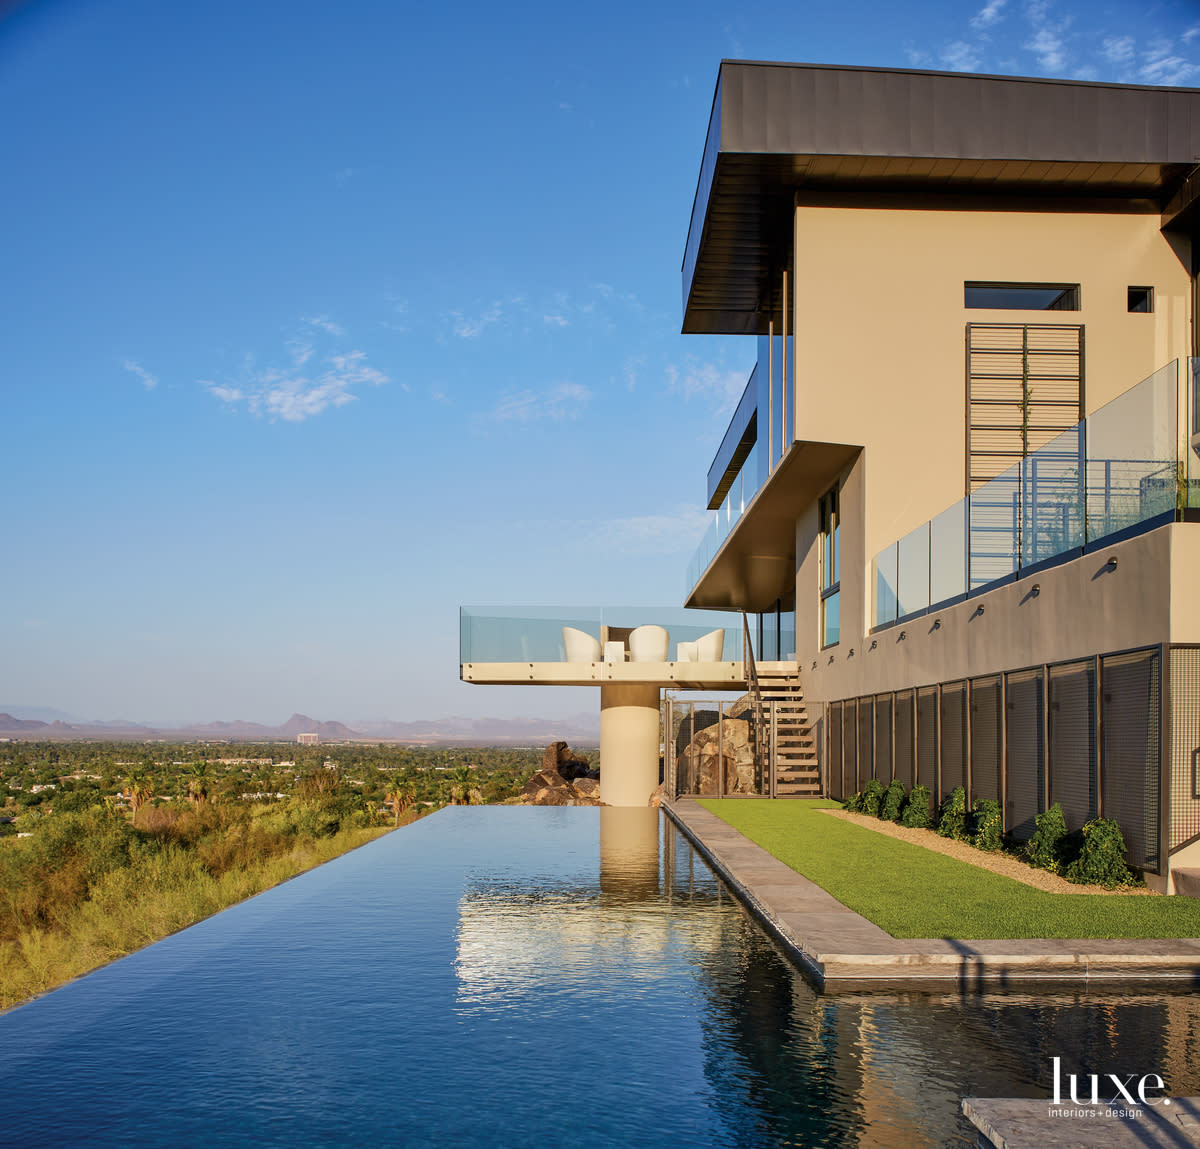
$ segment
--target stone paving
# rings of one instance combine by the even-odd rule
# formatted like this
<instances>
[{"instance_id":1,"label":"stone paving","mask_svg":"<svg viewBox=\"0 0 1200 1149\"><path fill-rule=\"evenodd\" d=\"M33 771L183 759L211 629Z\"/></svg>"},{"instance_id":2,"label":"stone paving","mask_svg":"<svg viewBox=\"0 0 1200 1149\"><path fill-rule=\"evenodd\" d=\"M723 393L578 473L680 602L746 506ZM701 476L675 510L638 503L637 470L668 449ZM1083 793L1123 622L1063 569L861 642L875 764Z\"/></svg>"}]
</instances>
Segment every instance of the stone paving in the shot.
<instances>
[{"instance_id":1,"label":"stone paving","mask_svg":"<svg viewBox=\"0 0 1200 1149\"><path fill-rule=\"evenodd\" d=\"M1150 1147L1181 1149L1200 1146L1200 1098L1171 1098L1171 1105L1069 1106L1069 1112L1058 1111L1045 1100L965 1098L962 1103L963 1112L980 1132L980 1145L993 1145L1000 1149L1143 1149Z\"/></svg>"},{"instance_id":2,"label":"stone paving","mask_svg":"<svg viewBox=\"0 0 1200 1149\"><path fill-rule=\"evenodd\" d=\"M1105 940L1101 939L1029 939L1011 940L897 939L842 904L690 798L662 804L667 813L715 869L821 989L845 990L886 985L914 987L931 982L954 982L964 989L1044 982L1109 982L1188 981L1200 986L1200 939Z\"/></svg>"}]
</instances>

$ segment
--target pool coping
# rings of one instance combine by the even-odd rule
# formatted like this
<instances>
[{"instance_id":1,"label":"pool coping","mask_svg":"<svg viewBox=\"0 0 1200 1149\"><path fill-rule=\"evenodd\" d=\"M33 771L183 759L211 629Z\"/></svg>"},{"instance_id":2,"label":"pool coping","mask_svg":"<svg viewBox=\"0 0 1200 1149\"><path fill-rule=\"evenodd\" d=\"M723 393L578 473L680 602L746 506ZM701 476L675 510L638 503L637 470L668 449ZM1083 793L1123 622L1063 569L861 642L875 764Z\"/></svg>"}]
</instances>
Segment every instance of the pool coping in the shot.
<instances>
[{"instance_id":1,"label":"pool coping","mask_svg":"<svg viewBox=\"0 0 1200 1149\"><path fill-rule=\"evenodd\" d=\"M1080 1105L1072 1101L1058 1107L1046 1100L1007 1098L963 1098L960 1109L979 1132L979 1145L992 1145L1002 1149L1063 1149L1084 1144L1093 1149L1184 1149L1189 1146L1200 1146L1200 1097L1170 1098L1169 1107L1160 1101L1150 1105L1103 1103L1093 1106L1090 1101Z\"/></svg>"},{"instance_id":2,"label":"pool coping","mask_svg":"<svg viewBox=\"0 0 1200 1149\"><path fill-rule=\"evenodd\" d=\"M1052 939L974 940L945 938L899 939L853 911L689 797L663 803L661 807L743 903L820 990L840 991L887 986L942 988L949 982L966 991L1034 982L1053 983L1189 982L1200 987L1200 939Z\"/></svg>"}]
</instances>

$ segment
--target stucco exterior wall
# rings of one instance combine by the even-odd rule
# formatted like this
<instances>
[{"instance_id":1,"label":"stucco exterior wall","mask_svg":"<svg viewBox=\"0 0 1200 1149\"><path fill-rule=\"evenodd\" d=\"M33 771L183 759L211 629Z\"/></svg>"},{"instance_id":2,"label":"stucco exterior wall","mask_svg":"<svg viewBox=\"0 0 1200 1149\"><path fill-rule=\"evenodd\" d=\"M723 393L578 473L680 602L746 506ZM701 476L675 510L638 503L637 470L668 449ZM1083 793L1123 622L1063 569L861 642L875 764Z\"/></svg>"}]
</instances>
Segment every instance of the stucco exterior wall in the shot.
<instances>
[{"instance_id":1,"label":"stucco exterior wall","mask_svg":"<svg viewBox=\"0 0 1200 1149\"><path fill-rule=\"evenodd\" d=\"M798 439L861 444L864 450L843 475L841 494L841 643L822 655L819 640L819 564L816 509L797 520L797 656L811 681L813 663L843 665L852 646L860 657L872 610L871 559L883 548L963 497L966 485L966 403L965 328L968 323L1067 323L1085 326L1085 406L1089 414L1171 360L1191 353L1189 253L1161 235L1158 216L1011 211L911 210L877 207L800 205L795 212L794 330L796 335L795 435ZM1080 283L1081 310L1048 312L966 309L962 290L966 281ZM1097 607L1111 612L1116 632L1144 634L1147 627L1120 620L1114 603L1097 601L1091 584L1058 624L1061 647L1074 649L1070 618L1094 634ZM1013 634L975 624L975 641L1000 639L1024 650L1025 617L1005 607L996 610L1018 628ZM1154 287L1156 308L1151 315L1127 312L1128 286ZM944 641L910 657L933 674L950 644ZM1166 567L1153 593L1169 600ZM860 692L838 687L830 698ZM1105 650L1139 643L1105 642ZM1166 640L1165 621L1153 640Z\"/></svg>"}]
</instances>

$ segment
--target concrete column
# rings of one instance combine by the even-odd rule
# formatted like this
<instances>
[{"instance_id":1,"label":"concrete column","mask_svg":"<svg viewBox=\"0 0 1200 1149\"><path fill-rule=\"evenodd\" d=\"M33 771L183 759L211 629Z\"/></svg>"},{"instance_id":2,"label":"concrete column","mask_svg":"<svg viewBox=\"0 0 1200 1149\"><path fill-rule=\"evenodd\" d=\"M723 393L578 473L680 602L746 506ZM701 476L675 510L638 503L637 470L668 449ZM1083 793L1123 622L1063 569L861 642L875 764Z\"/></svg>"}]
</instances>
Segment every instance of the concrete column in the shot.
<instances>
[{"instance_id":1,"label":"concrete column","mask_svg":"<svg viewBox=\"0 0 1200 1149\"><path fill-rule=\"evenodd\" d=\"M656 899L660 892L660 815L658 810L645 807L606 807L600 809L600 888L606 902L642 902Z\"/></svg>"},{"instance_id":2,"label":"concrete column","mask_svg":"<svg viewBox=\"0 0 1200 1149\"><path fill-rule=\"evenodd\" d=\"M658 786L660 687L645 685L606 684L601 686L601 762L600 799L611 806L646 806L653 791Z\"/></svg>"}]
</instances>

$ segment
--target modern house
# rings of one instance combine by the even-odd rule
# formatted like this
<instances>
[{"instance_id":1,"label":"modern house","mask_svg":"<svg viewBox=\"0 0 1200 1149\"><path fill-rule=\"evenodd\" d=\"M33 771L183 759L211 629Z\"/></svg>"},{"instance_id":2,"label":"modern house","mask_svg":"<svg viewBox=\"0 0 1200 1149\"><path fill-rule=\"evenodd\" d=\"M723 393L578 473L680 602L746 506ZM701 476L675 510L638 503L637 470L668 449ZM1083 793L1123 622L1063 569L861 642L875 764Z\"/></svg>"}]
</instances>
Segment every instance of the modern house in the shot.
<instances>
[{"instance_id":1,"label":"modern house","mask_svg":"<svg viewBox=\"0 0 1200 1149\"><path fill-rule=\"evenodd\" d=\"M707 475L707 499L715 519L689 571L686 606L752 614L753 654L799 675L827 795L845 797L871 777L926 784L937 799L963 784L971 797L1000 799L1009 832L1028 837L1036 813L1058 801L1072 829L1101 814L1121 822L1132 863L1159 889L1183 888L1200 863L1200 409L1195 356L1200 356L1200 90L860 68L726 61L721 63L682 267L684 332L738 334L757 339L757 362Z\"/></svg>"}]
</instances>

